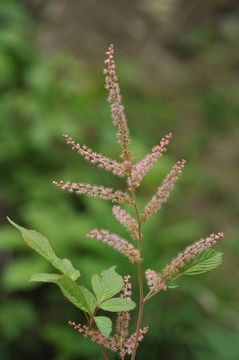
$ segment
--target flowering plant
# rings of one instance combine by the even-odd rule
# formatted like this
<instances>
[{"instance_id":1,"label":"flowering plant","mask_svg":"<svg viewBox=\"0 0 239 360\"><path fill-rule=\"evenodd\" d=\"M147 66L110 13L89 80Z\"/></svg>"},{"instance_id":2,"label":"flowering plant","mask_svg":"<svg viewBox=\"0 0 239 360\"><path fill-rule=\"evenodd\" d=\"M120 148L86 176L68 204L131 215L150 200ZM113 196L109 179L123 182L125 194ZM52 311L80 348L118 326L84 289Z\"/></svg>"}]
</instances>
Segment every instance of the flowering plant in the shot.
<instances>
[{"instance_id":1,"label":"flowering plant","mask_svg":"<svg viewBox=\"0 0 239 360\"><path fill-rule=\"evenodd\" d=\"M26 243L47 260L57 269L58 273L51 274L47 273L32 275L31 281L49 282L58 285L65 297L85 314L86 324L77 324L72 321L68 322L71 326L99 345L104 359L108 359L107 349L117 352L122 360L129 354L131 360L135 359L139 343L147 332L149 327L143 325L143 318L144 306L151 298L168 289L177 287L175 280L181 276L198 275L214 269L222 262L222 254L211 249L223 235L223 233L212 234L205 239L200 240L187 247L160 271L149 269L143 270L142 243L142 229L143 223L151 219L167 200L174 185L185 165L185 160L178 161L173 167L141 213L137 203L136 193L144 177L157 162L166 150L172 136L170 133L163 137L159 145L154 146L151 152L140 161L135 163L133 156L129 148L130 138L128 126L123 106L113 57L114 51L112 44L108 49L105 64L105 83L108 95L113 123L117 130L117 138L121 150L120 161L113 160L101 154L97 153L87 146L76 143L69 135L64 135L67 144L87 161L117 176L127 178L127 191L111 189L113 188L83 183L74 183L61 181L52 183L61 189L80 195L84 194L113 202L112 213L129 234L132 241L127 240L114 233L110 233L107 229L94 229L86 236L96 239L113 248L127 258L137 268L139 292L139 298L137 302L137 316L135 333L129 334L130 311L136 308L136 304L132 299L131 276L127 275L123 277L117 273L115 265L99 274L94 274L91 279L92 291L77 282L81 275L79 270L74 268L70 260L59 258L53 250L47 238L35 231L26 229L9 220L21 233ZM112 319L107 316L108 312L117 312L116 332L112 335ZM135 218L128 212L127 206L134 209ZM144 276L149 290L145 293ZM106 311L103 316L98 314L101 310Z\"/></svg>"}]
</instances>

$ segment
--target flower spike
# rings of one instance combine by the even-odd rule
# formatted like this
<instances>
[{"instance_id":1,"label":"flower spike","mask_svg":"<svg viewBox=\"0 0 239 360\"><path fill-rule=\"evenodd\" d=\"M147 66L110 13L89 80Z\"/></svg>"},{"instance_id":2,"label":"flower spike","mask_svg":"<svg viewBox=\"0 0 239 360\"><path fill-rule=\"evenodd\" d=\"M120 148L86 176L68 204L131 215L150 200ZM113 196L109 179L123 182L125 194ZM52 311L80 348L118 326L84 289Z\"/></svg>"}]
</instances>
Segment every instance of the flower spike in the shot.
<instances>
[{"instance_id":1,"label":"flower spike","mask_svg":"<svg viewBox=\"0 0 239 360\"><path fill-rule=\"evenodd\" d=\"M124 163L120 163L105 156L99 153L95 152L91 149L85 145L80 145L79 143L75 143L75 142L71 137L67 135L62 135L66 138L66 143L70 145L72 148L72 150L74 150L78 153L86 160L99 167L100 168L112 173L120 177L123 177L126 173L128 169L129 163L125 161Z\"/></svg>"},{"instance_id":2,"label":"flower spike","mask_svg":"<svg viewBox=\"0 0 239 360\"><path fill-rule=\"evenodd\" d=\"M185 160L181 160L175 165L173 167L165 179L163 183L158 189L156 193L148 203L145 207L145 208L142 215L142 220L145 221L151 218L162 206L167 200L170 194L170 190L172 190L179 175L184 167L186 161Z\"/></svg>"},{"instance_id":3,"label":"flower spike","mask_svg":"<svg viewBox=\"0 0 239 360\"><path fill-rule=\"evenodd\" d=\"M139 235L138 230L138 225L135 219L130 216L132 215L128 214L124 209L123 210L120 206L116 205L112 207L112 212L117 220L122 224L131 235L133 239L137 240Z\"/></svg>"},{"instance_id":4,"label":"flower spike","mask_svg":"<svg viewBox=\"0 0 239 360\"><path fill-rule=\"evenodd\" d=\"M133 352L135 347L135 343L136 343L136 347L138 347L140 341L141 342L143 339L145 334L148 332L149 328L147 326L143 326L145 327L139 329L139 333L137 334L136 332L134 333L125 341L124 346L124 353L123 351L124 357L126 354L131 355Z\"/></svg>"},{"instance_id":5,"label":"flower spike","mask_svg":"<svg viewBox=\"0 0 239 360\"><path fill-rule=\"evenodd\" d=\"M162 276L164 280L170 280L176 276L184 266L194 259L198 254L203 252L205 250L216 244L224 235L222 232L220 232L216 234L211 234L210 236L205 239L202 239L196 242L189 246L182 252L177 255L175 259L173 259L171 263L164 268L161 273Z\"/></svg>"},{"instance_id":6,"label":"flower spike","mask_svg":"<svg viewBox=\"0 0 239 360\"><path fill-rule=\"evenodd\" d=\"M117 318L116 322L117 334L116 336L118 340L118 344L121 357L123 356L124 350L123 345L129 334L129 330L130 312L126 311L127 312L119 312ZM131 275L124 276L124 285L122 290L121 297L127 299L131 300L132 294L132 288L131 283L130 281L131 277Z\"/></svg>"},{"instance_id":7,"label":"flower spike","mask_svg":"<svg viewBox=\"0 0 239 360\"><path fill-rule=\"evenodd\" d=\"M104 70L105 78L105 86L108 91L108 100L111 106L111 111L113 123L117 128L117 135L118 141L122 150L122 154L121 155L122 159L127 161L131 159L131 156L127 148L130 142L129 131L124 109L122 102L118 80L116 73L116 69L114 60L113 56L114 54L114 50L113 45L110 45L106 53L107 57L105 61L106 66Z\"/></svg>"},{"instance_id":8,"label":"flower spike","mask_svg":"<svg viewBox=\"0 0 239 360\"><path fill-rule=\"evenodd\" d=\"M97 197L104 200L109 200L116 203L126 203L130 204L132 203L132 199L125 193L119 190L114 191L112 188L108 187L93 185L92 185L85 183L74 183L61 181L57 182L58 181L53 181L52 183L63 190L67 190L70 192L74 192L78 195L86 194L90 197Z\"/></svg>"},{"instance_id":9,"label":"flower spike","mask_svg":"<svg viewBox=\"0 0 239 360\"><path fill-rule=\"evenodd\" d=\"M128 178L128 183L130 187L138 188L141 183L141 182L145 176L149 171L156 163L157 161L166 150L166 146L168 145L172 135L173 134L169 133L161 140L160 145L154 146L151 153L145 156L145 158L134 165L133 164L131 177Z\"/></svg>"},{"instance_id":10,"label":"flower spike","mask_svg":"<svg viewBox=\"0 0 239 360\"><path fill-rule=\"evenodd\" d=\"M135 249L133 245L131 244L126 240L113 233L109 233L109 231L104 229L95 229L90 232L90 233L86 235L90 238L95 238L112 247L126 257L133 263L137 263L141 262L141 258L138 249Z\"/></svg>"},{"instance_id":11,"label":"flower spike","mask_svg":"<svg viewBox=\"0 0 239 360\"><path fill-rule=\"evenodd\" d=\"M118 345L116 340L115 337L111 336L108 338L107 338L100 333L99 331L88 327L88 326L80 324L77 324L73 321L69 321L69 325L71 326L80 333L84 334L85 337L89 337L93 340L92 341L109 349L112 351L116 352L118 349Z\"/></svg>"}]
</instances>

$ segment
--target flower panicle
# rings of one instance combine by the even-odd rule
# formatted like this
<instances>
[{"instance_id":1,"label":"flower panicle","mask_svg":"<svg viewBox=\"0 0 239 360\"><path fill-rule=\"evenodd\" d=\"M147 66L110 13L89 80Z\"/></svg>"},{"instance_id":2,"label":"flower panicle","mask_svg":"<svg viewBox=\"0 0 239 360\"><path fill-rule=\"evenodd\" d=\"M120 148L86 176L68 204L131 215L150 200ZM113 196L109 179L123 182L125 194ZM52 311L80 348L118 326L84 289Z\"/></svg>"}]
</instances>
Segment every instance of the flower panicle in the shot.
<instances>
[{"instance_id":1,"label":"flower panicle","mask_svg":"<svg viewBox=\"0 0 239 360\"><path fill-rule=\"evenodd\" d=\"M97 229L90 231L87 235L87 237L92 238L96 238L94 239L100 240L107 245L113 247L113 248L124 256L128 258L132 263L137 263L141 262L141 258L138 249L135 249L133 245L131 244L126 240L113 233L109 233L109 231L105 229Z\"/></svg>"},{"instance_id":2,"label":"flower panicle","mask_svg":"<svg viewBox=\"0 0 239 360\"><path fill-rule=\"evenodd\" d=\"M112 212L115 217L126 229L131 235L134 240L137 240L139 236L138 227L138 225L135 219L120 206L119 205L115 205L112 209Z\"/></svg>"},{"instance_id":3,"label":"flower panicle","mask_svg":"<svg viewBox=\"0 0 239 360\"><path fill-rule=\"evenodd\" d=\"M164 292L167 288L167 286L162 278L161 274L156 272L156 271L149 269L148 268L145 272L145 276L147 281L148 289L149 287L150 292L157 293L163 290Z\"/></svg>"},{"instance_id":4,"label":"flower panicle","mask_svg":"<svg viewBox=\"0 0 239 360\"><path fill-rule=\"evenodd\" d=\"M162 185L158 188L156 193L151 199L145 207L142 216L141 214L142 221L146 221L150 219L162 206L163 204L167 202L168 198L169 198L170 192L174 187L176 181L179 175L182 171L184 167L186 162L185 160L180 160L182 161L179 161L174 165L169 173L166 177Z\"/></svg>"},{"instance_id":5,"label":"flower panicle","mask_svg":"<svg viewBox=\"0 0 239 360\"><path fill-rule=\"evenodd\" d=\"M85 145L80 145L79 143L75 143L75 142L71 137L67 135L63 135L65 139L67 144L71 146L73 150L80 154L85 160L90 162L94 165L95 165L104 170L112 173L117 176L121 177L125 176L130 165L128 161L124 161L123 163L113 160L101 154L94 151Z\"/></svg>"},{"instance_id":6,"label":"flower panicle","mask_svg":"<svg viewBox=\"0 0 239 360\"><path fill-rule=\"evenodd\" d=\"M107 57L105 61L105 67L104 71L105 77L105 86L108 91L108 100L111 106L111 112L113 123L117 128L117 135L118 141L122 150L121 157L125 160L131 159L131 155L127 147L129 145L130 141L129 131L127 121L125 114L124 107L122 104L120 89L116 72L116 68L114 58L114 49L113 45L110 45L106 53Z\"/></svg>"},{"instance_id":7,"label":"flower panicle","mask_svg":"<svg viewBox=\"0 0 239 360\"><path fill-rule=\"evenodd\" d=\"M171 132L164 137L162 139L159 145L154 146L152 149L151 153L147 155L140 161L134 165L133 164L131 177L128 178L128 183L130 187L138 188L142 181L145 176L149 171L157 162L161 155L167 150L167 146L172 136Z\"/></svg>"},{"instance_id":8,"label":"flower panicle","mask_svg":"<svg viewBox=\"0 0 239 360\"><path fill-rule=\"evenodd\" d=\"M162 277L166 280L170 280L179 273L181 269L182 269L190 262L200 253L214 245L224 236L223 232L220 232L216 234L213 233L208 237L205 239L201 239L193 244L188 246L184 251L180 253L173 259L171 263L164 268L161 273Z\"/></svg>"},{"instance_id":9,"label":"flower panicle","mask_svg":"<svg viewBox=\"0 0 239 360\"><path fill-rule=\"evenodd\" d=\"M58 182L56 181L51 182L56 186L60 188L64 191L66 190L70 192L74 192L78 195L86 194L90 197L97 197L104 200L109 200L115 203L124 203L131 204L132 200L127 193L125 193L119 190L114 190L110 187L99 186L97 185L93 185L85 183L72 183L68 181L67 182L61 181Z\"/></svg>"},{"instance_id":10,"label":"flower panicle","mask_svg":"<svg viewBox=\"0 0 239 360\"><path fill-rule=\"evenodd\" d=\"M73 321L69 321L69 325L71 326L80 333L84 335L85 337L89 337L93 340L92 341L109 349L114 352L118 351L118 345L116 340L115 337L111 336L108 338L107 338L101 334L98 330L90 328L88 326L80 324L77 324Z\"/></svg>"}]
</instances>

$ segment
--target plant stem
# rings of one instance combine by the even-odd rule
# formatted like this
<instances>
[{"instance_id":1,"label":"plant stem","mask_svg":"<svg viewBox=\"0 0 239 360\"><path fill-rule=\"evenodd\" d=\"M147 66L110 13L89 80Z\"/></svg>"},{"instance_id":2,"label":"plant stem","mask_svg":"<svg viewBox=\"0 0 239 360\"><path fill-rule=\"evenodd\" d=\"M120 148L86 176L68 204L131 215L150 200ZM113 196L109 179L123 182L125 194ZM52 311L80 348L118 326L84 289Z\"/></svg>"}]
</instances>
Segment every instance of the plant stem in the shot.
<instances>
[{"instance_id":1,"label":"plant stem","mask_svg":"<svg viewBox=\"0 0 239 360\"><path fill-rule=\"evenodd\" d=\"M108 356L107 356L103 346L99 344L99 346L101 350L103 357L104 360L109 360Z\"/></svg>"},{"instance_id":2,"label":"plant stem","mask_svg":"<svg viewBox=\"0 0 239 360\"><path fill-rule=\"evenodd\" d=\"M138 339L142 322L144 306L144 299L143 284L142 267L141 262L137 264L138 279L139 289L139 297L140 295L139 304L139 309L137 322L136 333L134 348L132 353L131 360L135 360L136 356L137 349L138 343ZM132 185L132 197L134 201L134 207L137 219L138 225L138 248L140 256L141 257L142 246L141 225L141 220L139 212L136 201L135 190Z\"/></svg>"},{"instance_id":3,"label":"plant stem","mask_svg":"<svg viewBox=\"0 0 239 360\"><path fill-rule=\"evenodd\" d=\"M139 304L139 309L137 321L136 334L134 348L132 353L131 360L135 360L136 356L137 349L138 343L138 339L142 322L144 306L144 296L143 285L142 266L140 261L139 263L137 263L138 282L139 288L139 297L140 295ZM135 188L133 184L132 171L132 164L129 173L129 177L131 181L131 193L134 204L133 206L135 211L138 225L138 250L141 258L142 245L142 241L141 228L142 228L141 219L138 208L136 200ZM126 155L126 160L130 161L126 144L124 141L124 147Z\"/></svg>"}]
</instances>

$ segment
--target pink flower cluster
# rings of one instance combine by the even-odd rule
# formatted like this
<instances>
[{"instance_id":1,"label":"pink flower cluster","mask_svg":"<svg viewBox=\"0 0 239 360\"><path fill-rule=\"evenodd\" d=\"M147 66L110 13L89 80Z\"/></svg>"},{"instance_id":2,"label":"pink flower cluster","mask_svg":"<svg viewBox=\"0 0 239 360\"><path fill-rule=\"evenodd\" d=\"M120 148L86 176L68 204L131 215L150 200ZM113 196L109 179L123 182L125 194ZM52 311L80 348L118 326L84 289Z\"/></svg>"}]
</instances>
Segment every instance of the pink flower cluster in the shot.
<instances>
[{"instance_id":1,"label":"pink flower cluster","mask_svg":"<svg viewBox=\"0 0 239 360\"><path fill-rule=\"evenodd\" d=\"M105 156L99 153L95 152L91 149L85 145L80 145L79 143L75 143L75 142L72 138L67 135L64 135L64 136L66 140L67 144L71 145L73 151L74 150L78 152L84 159L101 168L109 172L111 172L115 175L122 177L125 175L130 165L128 161L123 162L125 163L120 163Z\"/></svg>"},{"instance_id":2,"label":"pink flower cluster","mask_svg":"<svg viewBox=\"0 0 239 360\"><path fill-rule=\"evenodd\" d=\"M69 321L69 325L71 326L80 333L85 335L83 336L87 337L91 337L92 341L109 349L115 352L119 350L120 350L123 357L127 354L129 355L133 352L135 344L136 338L136 333L132 334L122 345L122 349L121 350L121 345L117 336L111 336L107 338L101 334L98 330L92 329L85 325L77 324L73 321ZM139 330L138 343L143 340L144 336L148 331L148 327L144 327Z\"/></svg>"},{"instance_id":3,"label":"pink flower cluster","mask_svg":"<svg viewBox=\"0 0 239 360\"><path fill-rule=\"evenodd\" d=\"M137 336L136 332L130 336L125 342L123 345L122 354L124 357L126 354L130 355L133 353L135 345L136 340L136 336ZM137 348L139 343L140 342L143 340L144 336L148 331L148 327L146 326L144 327L139 329L139 332L137 340Z\"/></svg>"},{"instance_id":4,"label":"pink flower cluster","mask_svg":"<svg viewBox=\"0 0 239 360\"><path fill-rule=\"evenodd\" d=\"M135 249L133 245L131 244L126 240L113 233L109 233L109 231L104 229L95 229L90 232L90 233L86 235L90 238L95 238L112 247L126 257L133 263L139 263L141 260L140 255L138 249Z\"/></svg>"},{"instance_id":5,"label":"pink flower cluster","mask_svg":"<svg viewBox=\"0 0 239 360\"><path fill-rule=\"evenodd\" d=\"M108 338L107 338L101 334L98 330L92 329L85 325L77 324L75 322L71 321L69 321L69 325L70 325L76 330L80 333L84 334L85 337L89 337L93 340L92 341L109 349L115 352L118 350L118 345L116 340L115 337L111 336Z\"/></svg>"},{"instance_id":6,"label":"pink flower cluster","mask_svg":"<svg viewBox=\"0 0 239 360\"><path fill-rule=\"evenodd\" d=\"M70 192L74 192L78 195L86 194L90 197L96 197L100 198L104 200L109 200L116 203L126 203L130 204L132 203L132 199L125 193L119 190L115 191L111 188L102 186L92 185L85 183L75 183L60 181L59 182L53 181L52 183L63 190L67 190Z\"/></svg>"},{"instance_id":7,"label":"pink flower cluster","mask_svg":"<svg viewBox=\"0 0 239 360\"><path fill-rule=\"evenodd\" d=\"M176 258L172 260L171 264L168 265L163 269L162 274L163 279L167 280L171 280L182 268L196 257L196 255L202 252L212 246L216 244L224 235L222 232L220 232L216 234L211 234L210 236L205 239L201 239L193 244L188 246L184 251L178 254Z\"/></svg>"},{"instance_id":8,"label":"pink flower cluster","mask_svg":"<svg viewBox=\"0 0 239 360\"><path fill-rule=\"evenodd\" d=\"M186 161L185 160L181 160L175 165L173 167L167 176L163 183L158 189L156 193L148 203L145 207L145 208L142 215L142 220L145 221L151 218L162 206L167 200L170 194L170 192L174 187L176 181L179 175L184 167Z\"/></svg>"},{"instance_id":9,"label":"pink flower cluster","mask_svg":"<svg viewBox=\"0 0 239 360\"><path fill-rule=\"evenodd\" d=\"M131 177L128 178L128 183L130 187L132 187L137 188L140 184L142 180L151 168L155 165L157 161L166 150L166 146L168 145L172 135L173 134L169 133L161 140L160 145L158 145L152 148L152 152L149 154L145 156L145 158L140 161L134 165L133 164L132 170Z\"/></svg>"},{"instance_id":10,"label":"pink flower cluster","mask_svg":"<svg viewBox=\"0 0 239 360\"><path fill-rule=\"evenodd\" d=\"M112 207L112 212L118 221L125 227L127 231L129 231L133 239L137 240L139 236L138 227L138 225L135 219L123 209L120 206L116 205Z\"/></svg>"},{"instance_id":11,"label":"pink flower cluster","mask_svg":"<svg viewBox=\"0 0 239 360\"><path fill-rule=\"evenodd\" d=\"M106 53L107 57L105 61L106 68L104 69L105 79L105 86L109 93L108 100L111 105L111 111L113 123L118 129L117 133L117 137L120 145L122 149L122 153L121 157L126 160L130 160L130 155L127 149L127 145L130 143L129 131L125 114L124 109L121 98L120 90L116 73L116 69L114 59L113 60L114 50L113 45L110 45Z\"/></svg>"},{"instance_id":12,"label":"pink flower cluster","mask_svg":"<svg viewBox=\"0 0 239 360\"><path fill-rule=\"evenodd\" d=\"M167 287L160 274L154 271L154 270L149 269L145 271L146 281L147 279L147 284L149 288L149 290L155 293L157 293L163 290L166 290L167 288Z\"/></svg>"}]
</instances>

